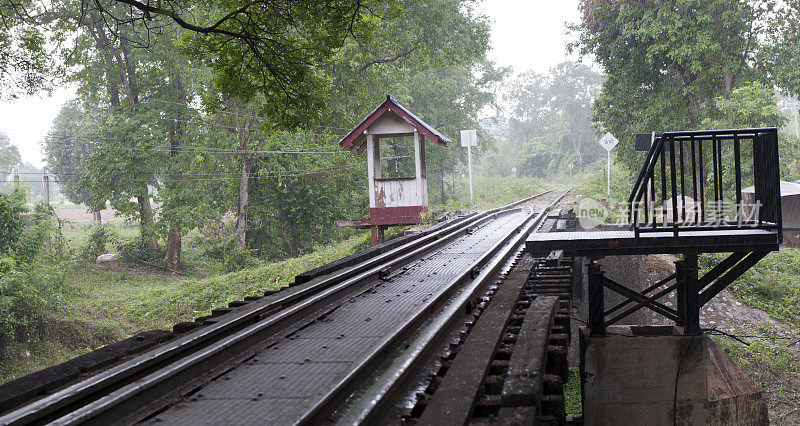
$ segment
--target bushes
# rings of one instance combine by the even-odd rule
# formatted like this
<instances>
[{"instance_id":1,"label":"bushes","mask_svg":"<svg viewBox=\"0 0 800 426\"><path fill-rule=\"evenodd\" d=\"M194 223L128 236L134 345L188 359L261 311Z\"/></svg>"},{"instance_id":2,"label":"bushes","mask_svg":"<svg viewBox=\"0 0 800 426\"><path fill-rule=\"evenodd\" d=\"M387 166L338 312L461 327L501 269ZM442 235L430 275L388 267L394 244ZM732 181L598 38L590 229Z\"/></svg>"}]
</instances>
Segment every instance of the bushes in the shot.
<instances>
[{"instance_id":1,"label":"bushes","mask_svg":"<svg viewBox=\"0 0 800 426\"><path fill-rule=\"evenodd\" d=\"M119 244L117 247L121 259L127 262L141 261L151 263L159 262L164 258L165 252L159 247L158 252L152 252L148 249L147 242L139 236L135 239L128 242Z\"/></svg>"},{"instance_id":2,"label":"bushes","mask_svg":"<svg viewBox=\"0 0 800 426\"><path fill-rule=\"evenodd\" d=\"M9 193L0 192L0 254L7 254L19 248L20 241L23 235L25 226L23 215L27 210L24 203L24 192L16 190Z\"/></svg>"},{"instance_id":3,"label":"bushes","mask_svg":"<svg viewBox=\"0 0 800 426\"><path fill-rule=\"evenodd\" d=\"M27 210L24 203L24 194L21 190L8 193L0 193L0 344L4 354L11 341L26 341L34 326L40 321L47 309L55 308L62 290L63 276L58 266L46 263L41 257L42 241L51 227L52 209L45 205L37 206L34 213L28 220L23 216Z\"/></svg>"},{"instance_id":4,"label":"bushes","mask_svg":"<svg viewBox=\"0 0 800 426\"><path fill-rule=\"evenodd\" d=\"M17 261L10 257L2 257L0 261L0 346L5 347L12 341L24 341L28 339L33 329L43 317L45 312L49 310L58 310L60 306L60 300L63 288L63 274L59 268L45 265L37 262L27 264Z\"/></svg>"},{"instance_id":5,"label":"bushes","mask_svg":"<svg viewBox=\"0 0 800 426\"><path fill-rule=\"evenodd\" d=\"M106 247L109 243L113 243L116 239L114 234L107 226L99 225L90 233L86 244L80 256L86 259L93 260L100 255L106 253Z\"/></svg>"},{"instance_id":6,"label":"bushes","mask_svg":"<svg viewBox=\"0 0 800 426\"><path fill-rule=\"evenodd\" d=\"M236 248L234 223L215 222L209 221L200 231L200 235L190 240L194 253L188 254L196 264L202 265L206 269L212 269L220 273L228 273L259 266L260 262L249 251Z\"/></svg>"}]
</instances>

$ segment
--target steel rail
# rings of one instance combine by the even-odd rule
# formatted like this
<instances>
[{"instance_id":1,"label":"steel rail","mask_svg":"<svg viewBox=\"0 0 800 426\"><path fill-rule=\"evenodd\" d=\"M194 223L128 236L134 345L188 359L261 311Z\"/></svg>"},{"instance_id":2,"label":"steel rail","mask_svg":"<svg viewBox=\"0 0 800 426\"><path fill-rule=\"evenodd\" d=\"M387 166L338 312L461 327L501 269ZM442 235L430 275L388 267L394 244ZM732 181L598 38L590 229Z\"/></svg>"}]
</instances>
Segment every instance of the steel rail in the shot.
<instances>
[{"instance_id":1,"label":"steel rail","mask_svg":"<svg viewBox=\"0 0 800 426\"><path fill-rule=\"evenodd\" d=\"M535 212L528 216L525 221L496 245L491 252L489 263L482 268L480 272L409 346L400 357L396 359L374 384L361 395L358 403L351 407L337 423L344 424L363 424L380 423L380 417L389 412L393 403L402 396L400 390L405 387L422 365L441 345L456 323L462 316L470 302L481 294L483 288L487 287L494 279L497 273L520 248L529 234L542 223L547 213L553 206L564 198L572 189L568 189L533 218ZM318 422L321 418L306 416L299 424L310 424ZM454 287L466 277L451 284Z\"/></svg>"},{"instance_id":2,"label":"steel rail","mask_svg":"<svg viewBox=\"0 0 800 426\"><path fill-rule=\"evenodd\" d=\"M155 384L169 381L175 390L192 383L192 378L200 374L195 371L187 377L180 377L176 386L173 379L190 367L205 366L207 372L223 362L218 359L223 356L233 357L255 339L266 339L265 334L281 332L281 326L288 327L288 323L316 318L320 314L335 307L337 300L350 290L357 291L361 288L358 284L385 273L396 265L416 259L497 215L521 204L551 192L550 190L477 215L427 235L351 267L317 278L306 283L280 292L244 309L238 314L154 349L88 379L75 384L46 397L18 408L0 417L0 424L20 424L52 420L65 414L57 423L67 424L77 421L88 421L114 405L111 401L131 400L137 393L141 394ZM150 403L175 394L166 392L158 397L150 395ZM253 321L261 321L249 326Z\"/></svg>"}]
</instances>

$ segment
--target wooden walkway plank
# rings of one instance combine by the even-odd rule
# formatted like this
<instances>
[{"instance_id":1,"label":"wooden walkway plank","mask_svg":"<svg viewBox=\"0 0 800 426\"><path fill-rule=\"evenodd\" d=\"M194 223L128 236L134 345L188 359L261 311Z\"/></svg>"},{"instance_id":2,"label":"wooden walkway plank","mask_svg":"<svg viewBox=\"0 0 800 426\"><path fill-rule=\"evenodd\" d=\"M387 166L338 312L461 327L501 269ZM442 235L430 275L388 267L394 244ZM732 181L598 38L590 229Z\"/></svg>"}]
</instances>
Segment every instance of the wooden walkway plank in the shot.
<instances>
[{"instance_id":1,"label":"wooden walkway plank","mask_svg":"<svg viewBox=\"0 0 800 426\"><path fill-rule=\"evenodd\" d=\"M417 423L428 425L464 425L470 418L473 406L478 397L482 382L486 376L495 351L503 337L503 331L516 304L527 277L530 268L521 263L509 275L501 286L475 324L463 346ZM529 255L522 258L530 259Z\"/></svg>"},{"instance_id":2,"label":"wooden walkway plank","mask_svg":"<svg viewBox=\"0 0 800 426\"><path fill-rule=\"evenodd\" d=\"M504 406L509 407L533 406L540 410L543 384L543 377L547 363L547 355L549 343L549 335L552 328L558 304L558 298L551 296L539 296L532 302L525 315L515 347L509 363L509 367L502 393L502 402Z\"/></svg>"}]
</instances>

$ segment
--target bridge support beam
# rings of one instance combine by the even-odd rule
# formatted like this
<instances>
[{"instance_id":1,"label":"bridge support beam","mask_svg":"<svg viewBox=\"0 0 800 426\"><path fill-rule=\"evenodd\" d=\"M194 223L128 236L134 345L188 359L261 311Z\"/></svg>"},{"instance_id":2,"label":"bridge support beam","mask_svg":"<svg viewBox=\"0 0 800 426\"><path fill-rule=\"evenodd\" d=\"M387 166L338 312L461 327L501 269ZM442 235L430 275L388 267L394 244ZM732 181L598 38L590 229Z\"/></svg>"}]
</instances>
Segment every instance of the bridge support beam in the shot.
<instances>
[{"instance_id":1,"label":"bridge support beam","mask_svg":"<svg viewBox=\"0 0 800 426\"><path fill-rule=\"evenodd\" d=\"M678 324L684 327L684 334L691 335L698 333L700 329L699 318L700 307L698 281L698 258L697 254L685 254L682 260L675 262L676 269L677 289L677 307L679 319Z\"/></svg>"},{"instance_id":2,"label":"bridge support beam","mask_svg":"<svg viewBox=\"0 0 800 426\"><path fill-rule=\"evenodd\" d=\"M592 259L588 265L588 288L589 310L588 324L592 335L605 335L605 317L604 294L604 273L596 261Z\"/></svg>"}]
</instances>

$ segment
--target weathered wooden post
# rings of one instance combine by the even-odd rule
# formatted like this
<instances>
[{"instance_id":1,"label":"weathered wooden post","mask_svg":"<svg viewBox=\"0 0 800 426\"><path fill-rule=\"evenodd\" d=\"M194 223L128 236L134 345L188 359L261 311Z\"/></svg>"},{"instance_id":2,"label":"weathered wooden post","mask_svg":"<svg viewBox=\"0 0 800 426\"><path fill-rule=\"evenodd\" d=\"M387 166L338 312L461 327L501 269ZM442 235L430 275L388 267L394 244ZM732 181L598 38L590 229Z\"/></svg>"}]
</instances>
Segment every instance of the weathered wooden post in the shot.
<instances>
[{"instance_id":1,"label":"weathered wooden post","mask_svg":"<svg viewBox=\"0 0 800 426\"><path fill-rule=\"evenodd\" d=\"M50 203L49 181L49 177L46 173L42 176L43 184L43 191L45 200L45 204L49 205Z\"/></svg>"},{"instance_id":2,"label":"weathered wooden post","mask_svg":"<svg viewBox=\"0 0 800 426\"><path fill-rule=\"evenodd\" d=\"M44 198L46 206L50 206L49 176L45 173L42 177ZM51 237L49 231L48 231L45 238L45 244L47 252L51 254Z\"/></svg>"}]
</instances>

